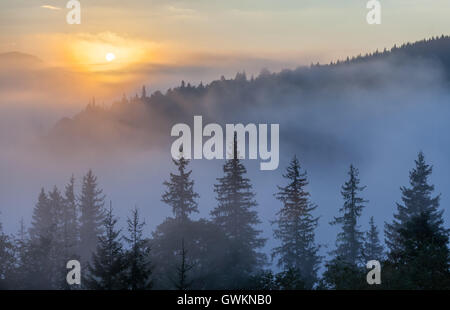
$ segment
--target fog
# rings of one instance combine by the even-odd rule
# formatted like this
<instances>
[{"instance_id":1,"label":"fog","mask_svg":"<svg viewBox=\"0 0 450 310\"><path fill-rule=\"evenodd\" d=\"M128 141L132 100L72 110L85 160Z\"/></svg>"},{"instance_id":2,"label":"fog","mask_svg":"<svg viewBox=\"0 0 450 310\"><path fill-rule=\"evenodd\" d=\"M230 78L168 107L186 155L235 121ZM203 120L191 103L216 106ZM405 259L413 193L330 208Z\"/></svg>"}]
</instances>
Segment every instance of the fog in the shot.
<instances>
[{"instance_id":1,"label":"fog","mask_svg":"<svg viewBox=\"0 0 450 310\"><path fill-rule=\"evenodd\" d=\"M277 185L284 185L282 174L295 153L308 173L311 200L318 205L316 213L320 218L316 241L324 245L323 254L334 247L336 229L328 224L341 206L340 187L346 181L349 165L353 164L360 170L361 184L367 186L363 197L370 200L363 212L360 225L365 229L372 215L381 232L385 221L390 221L395 210L395 203L400 201L400 186L408 185L408 174L419 151L424 151L427 160L434 168L431 182L436 185L436 193L442 193L441 208L445 209L444 216L447 227L450 220L448 209L450 201L450 145L447 134L449 130L450 94L445 69L437 62L413 59L398 59L391 57L353 64L316 68L301 68L276 74L262 73L255 81L235 80L209 88L201 95L178 96L173 106L150 106L147 116L139 113L123 122L118 119L118 111L130 112L129 108L109 108L97 114L86 114L67 120L71 126L53 127L62 116L73 117L81 108L61 108L43 104L14 106L14 100L1 104L0 129L0 220L7 232L14 233L22 216L29 225L32 211L41 187L49 190L55 185L62 188L73 172L79 189L82 176L91 168L98 177L100 185L113 204L123 226L131 207L138 206L146 220L148 234L170 214L171 209L160 201L164 181L174 169L170 153L170 144L176 138L170 137L170 127L181 121L192 125L194 115L204 115L204 124L213 121L219 123L280 123L280 165L276 171L259 171L259 160L246 160L245 164L257 195L258 209L265 237L269 238L265 251L270 250L275 244L270 223L281 206L273 196ZM196 190L200 195L198 217L208 217L215 204L213 185L222 174L223 160L193 160L190 166ZM120 98L123 91L118 88L116 97ZM58 136L50 142L46 138Z\"/></svg>"}]
</instances>

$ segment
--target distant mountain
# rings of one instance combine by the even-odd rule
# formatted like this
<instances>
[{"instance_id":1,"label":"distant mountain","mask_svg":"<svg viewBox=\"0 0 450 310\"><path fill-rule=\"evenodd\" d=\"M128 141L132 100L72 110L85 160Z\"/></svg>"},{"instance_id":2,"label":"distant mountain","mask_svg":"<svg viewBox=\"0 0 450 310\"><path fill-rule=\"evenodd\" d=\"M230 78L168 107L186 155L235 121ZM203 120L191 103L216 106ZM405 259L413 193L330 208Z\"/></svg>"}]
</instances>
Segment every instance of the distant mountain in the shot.
<instances>
[{"instance_id":1,"label":"distant mountain","mask_svg":"<svg viewBox=\"0 0 450 310\"><path fill-rule=\"evenodd\" d=\"M171 126L179 122L191 123L193 115L203 115L205 122L212 121L220 123L231 122L262 122L269 120L283 121L314 103L318 104L354 100L364 93L368 93L366 100L373 100L402 90L412 92L428 91L434 88L449 88L450 74L450 36L443 36L408 44L380 52L376 50L373 54L361 55L328 64L319 64L274 73L264 70L256 77L247 77L245 73L238 73L234 79L221 78L206 85L192 85L183 81L181 85L165 92L156 91L148 97L145 92L130 98L124 97L121 101L115 102L108 108L100 107L91 102L88 107L73 118L67 118L57 124L46 139L53 145L66 151L89 145L101 146L122 145L135 145L141 147L151 147L162 141L167 141ZM396 97L392 95L384 100ZM314 136L319 133L307 133ZM327 110L316 113L327 113Z\"/></svg>"},{"instance_id":2,"label":"distant mountain","mask_svg":"<svg viewBox=\"0 0 450 310\"><path fill-rule=\"evenodd\" d=\"M39 58L29 54L17 52L0 53L0 105L18 108L26 108L30 106L35 106L42 110L51 106L60 110L63 106L76 105L78 98L88 98L94 92L93 89L100 91L100 95L104 94L100 82L96 83L96 80L85 73L75 70L69 66L65 67Z\"/></svg>"},{"instance_id":3,"label":"distant mountain","mask_svg":"<svg viewBox=\"0 0 450 310\"><path fill-rule=\"evenodd\" d=\"M388 57L409 57L433 59L440 62L448 67L450 64L450 36L446 36L442 35L441 37L435 37L428 39L426 39L412 43L406 43L398 47L395 45L389 50L385 49L381 52L377 50L373 53L369 54L361 55L332 63L329 65L334 65L365 62Z\"/></svg>"},{"instance_id":4,"label":"distant mountain","mask_svg":"<svg viewBox=\"0 0 450 310\"><path fill-rule=\"evenodd\" d=\"M31 65L35 65L42 64L42 60L35 56L28 54L14 51L14 52L1 53L0 56L0 64L5 65L18 66Z\"/></svg>"}]
</instances>

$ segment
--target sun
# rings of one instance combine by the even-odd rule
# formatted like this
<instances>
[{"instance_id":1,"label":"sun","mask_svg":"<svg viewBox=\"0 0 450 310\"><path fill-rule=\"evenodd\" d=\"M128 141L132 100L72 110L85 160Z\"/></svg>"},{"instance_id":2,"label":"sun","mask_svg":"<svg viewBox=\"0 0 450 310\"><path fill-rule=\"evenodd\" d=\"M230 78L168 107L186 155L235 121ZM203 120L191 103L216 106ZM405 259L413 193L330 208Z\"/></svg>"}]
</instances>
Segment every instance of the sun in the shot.
<instances>
[{"instance_id":1,"label":"sun","mask_svg":"<svg viewBox=\"0 0 450 310\"><path fill-rule=\"evenodd\" d=\"M107 53L105 57L106 61L110 62L114 60L115 60L116 57L115 54L114 54L110 52L111 53Z\"/></svg>"}]
</instances>

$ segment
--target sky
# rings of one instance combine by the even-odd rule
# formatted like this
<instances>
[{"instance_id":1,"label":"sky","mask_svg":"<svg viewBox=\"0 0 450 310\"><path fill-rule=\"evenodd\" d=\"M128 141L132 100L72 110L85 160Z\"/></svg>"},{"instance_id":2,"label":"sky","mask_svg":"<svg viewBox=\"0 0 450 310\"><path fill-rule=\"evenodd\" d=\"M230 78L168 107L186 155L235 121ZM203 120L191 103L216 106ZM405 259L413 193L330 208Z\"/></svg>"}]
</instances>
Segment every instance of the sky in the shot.
<instances>
[{"instance_id":1,"label":"sky","mask_svg":"<svg viewBox=\"0 0 450 310\"><path fill-rule=\"evenodd\" d=\"M66 21L68 0L1 0L0 5L0 54L15 51L36 56L47 66L59 70L57 76L64 76L64 81L54 77L55 71L38 75L47 77L47 84L55 84L64 95L64 102L57 102L59 106L79 108L84 105L93 95L106 104L122 97L123 93L133 95L145 84L149 91L164 90L180 84L182 79L195 84L212 81L223 76L229 78L241 71L256 75L263 69L275 71L319 62L323 63L373 51L442 34L444 29L450 29L450 20L446 14L450 8L450 2L445 0L434 0L432 7L427 0L408 0L382 1L382 25L369 25L366 21L367 10L365 0L336 1L332 0L227 0L129 0L125 3L120 0L81 0L81 25L69 25ZM51 102L47 92L41 91L35 82L32 86L23 82L21 88L38 89L32 94L38 104ZM106 54L114 54L114 61L106 60Z\"/></svg>"},{"instance_id":2,"label":"sky","mask_svg":"<svg viewBox=\"0 0 450 310\"><path fill-rule=\"evenodd\" d=\"M450 2L445 0L435 0L431 6L427 0L408 0L382 1L382 25L368 25L366 21L366 0L348 0L344 1L326 0L227 0L127 0L126 5L120 0L81 0L81 25L70 25L66 23L66 16L69 11L66 7L67 0L2 0L0 4L0 52L17 51L33 54L50 63L88 72L123 69L137 63L191 67L226 64L236 69L252 71L265 64L275 70L290 66L320 61L325 62L394 45L442 34L442 29L450 29L450 20L446 13L450 8ZM117 57L113 64L105 64L105 54L109 52L115 53Z\"/></svg>"},{"instance_id":3,"label":"sky","mask_svg":"<svg viewBox=\"0 0 450 310\"><path fill-rule=\"evenodd\" d=\"M195 84L219 79L222 75L229 78L242 71L257 75L264 68L273 72L318 62L324 63L405 43L443 34L444 29L450 29L450 20L445 12L450 12L450 2L446 0L434 0L432 6L428 0L408 0L382 1L382 21L380 25L369 25L366 21L367 10L365 0L348 0L344 1L326 0L226 0L127 0L81 0L81 25L69 25L66 21L68 0L1 0L0 5L0 54L14 51L34 55L50 68L52 72L39 73L46 85L54 84L59 91L65 95L63 101L52 104L77 109L83 106L94 96L106 104L121 98L123 94L134 95L145 84L149 92L166 89L179 85L182 79ZM16 81L16 89L35 89L32 96L38 105L52 101L47 90L42 92L38 82L30 83ZM3 98L12 98L17 92L9 88ZM106 54L114 54L114 61L106 60ZM29 98L24 99L20 103L29 105ZM29 76L27 71L19 76Z\"/></svg>"}]
</instances>

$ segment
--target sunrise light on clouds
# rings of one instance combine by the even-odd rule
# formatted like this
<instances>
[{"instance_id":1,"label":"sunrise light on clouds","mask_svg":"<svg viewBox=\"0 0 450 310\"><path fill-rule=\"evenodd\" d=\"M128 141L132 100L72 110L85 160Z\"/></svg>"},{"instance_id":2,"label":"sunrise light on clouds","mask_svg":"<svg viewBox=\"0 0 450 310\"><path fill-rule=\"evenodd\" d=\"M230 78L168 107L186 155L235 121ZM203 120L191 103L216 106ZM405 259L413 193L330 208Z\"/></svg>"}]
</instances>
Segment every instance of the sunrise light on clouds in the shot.
<instances>
[{"instance_id":1,"label":"sunrise light on clouds","mask_svg":"<svg viewBox=\"0 0 450 310\"><path fill-rule=\"evenodd\" d=\"M42 5L41 8L52 10L61 10L61 8L59 7L54 6L50 5Z\"/></svg>"},{"instance_id":2,"label":"sunrise light on clouds","mask_svg":"<svg viewBox=\"0 0 450 310\"><path fill-rule=\"evenodd\" d=\"M322 60L329 60L351 53L356 53L392 45L401 37L407 36L411 40L433 35L437 27L450 26L444 8L450 6L447 0L435 0L437 10L429 7L426 1L419 0L411 1L402 0L385 4L384 24L375 29L369 28L365 21L366 4L355 0L346 2L345 6L335 6L332 1L284 1L275 3L271 1L246 1L244 5L239 1L147 1L129 0L126 8L120 7L121 1L101 1L82 3L83 21L80 25L74 26L67 25L65 19L68 9L49 3L35 5L29 1L5 0L0 5L2 9L0 24L5 31L1 35L3 45L13 41L19 41L21 46L41 56L45 49L45 43L34 46L26 43L26 37L37 34L83 34L92 38L107 33L112 33L121 38L128 38L137 42L147 41L151 45L156 44L168 46L167 53L179 55L177 61L183 63L183 54L202 53L246 53L279 54L275 58L294 53L305 54L319 53ZM81 62L98 60L95 55L87 57L83 55L84 59L76 60ZM330 41L335 45L333 49L325 48ZM128 49L124 49L119 53L137 53ZM299 58L298 62L307 64L309 60ZM11 10L16 10L14 15L8 14ZM88 47L99 50L103 47ZM6 50L0 46L0 50Z\"/></svg>"},{"instance_id":3,"label":"sunrise light on clouds","mask_svg":"<svg viewBox=\"0 0 450 310\"><path fill-rule=\"evenodd\" d=\"M435 29L450 27L450 23L443 9L437 10L429 7L425 1L415 0L413 6L408 5L411 1L401 1L386 4L383 14L383 24L378 27L370 27L365 21L366 8L359 1L353 0L342 6L335 5L333 1L291 1L275 2L267 0L231 1L148 1L130 0L124 8L121 1L108 1L82 2L81 7L82 20L80 25L70 25L65 21L69 10L65 6L55 2L38 3L22 0L5 0L0 5L0 27L5 30L0 33L0 52L19 51L38 57L47 65L70 71L90 85L104 88L119 82L131 92L134 84L143 79L157 88L167 89L175 82L189 77L196 83L209 81L222 75L233 76L235 72L244 70L250 74L258 74L263 67L277 72L284 68L320 62L327 62L341 58L391 46L403 40L415 40L436 34ZM440 8L450 7L448 1L438 0ZM105 57L109 52L115 55L114 61L107 61ZM118 95L110 92L109 97Z\"/></svg>"}]
</instances>

